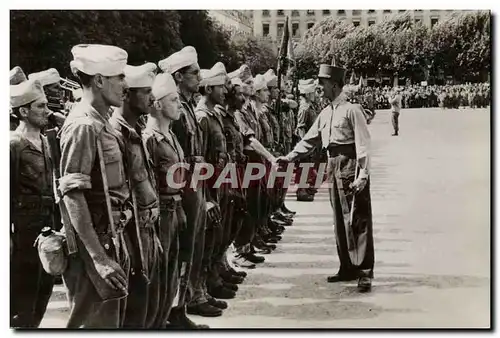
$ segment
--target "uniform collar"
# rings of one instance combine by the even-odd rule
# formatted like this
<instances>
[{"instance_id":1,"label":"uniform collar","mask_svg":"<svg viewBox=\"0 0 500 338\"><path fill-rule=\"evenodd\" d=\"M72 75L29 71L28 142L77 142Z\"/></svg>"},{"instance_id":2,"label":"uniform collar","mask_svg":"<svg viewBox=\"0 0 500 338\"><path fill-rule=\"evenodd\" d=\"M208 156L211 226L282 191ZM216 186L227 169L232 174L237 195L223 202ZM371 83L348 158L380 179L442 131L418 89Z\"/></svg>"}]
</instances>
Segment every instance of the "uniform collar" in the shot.
<instances>
[{"instance_id":1,"label":"uniform collar","mask_svg":"<svg viewBox=\"0 0 500 338\"><path fill-rule=\"evenodd\" d=\"M119 114L117 110L116 109L111 118L111 120L116 121L121 127L125 129L128 135L123 135L131 138L140 139L141 132L139 127L137 125L136 128L132 127L124 118L122 114Z\"/></svg>"}]
</instances>

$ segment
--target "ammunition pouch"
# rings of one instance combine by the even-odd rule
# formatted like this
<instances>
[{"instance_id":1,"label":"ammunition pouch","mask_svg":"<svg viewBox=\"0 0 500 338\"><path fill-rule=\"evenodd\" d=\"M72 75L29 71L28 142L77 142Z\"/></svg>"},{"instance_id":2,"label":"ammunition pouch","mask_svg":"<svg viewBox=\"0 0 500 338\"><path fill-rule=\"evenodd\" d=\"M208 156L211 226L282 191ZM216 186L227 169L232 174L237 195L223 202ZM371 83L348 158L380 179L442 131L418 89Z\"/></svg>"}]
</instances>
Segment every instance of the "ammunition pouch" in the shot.
<instances>
[{"instance_id":1,"label":"ammunition pouch","mask_svg":"<svg viewBox=\"0 0 500 338\"><path fill-rule=\"evenodd\" d=\"M152 209L140 210L138 212L138 220L139 224L138 224L141 229L153 228L159 217L159 208L150 208Z\"/></svg>"}]
</instances>

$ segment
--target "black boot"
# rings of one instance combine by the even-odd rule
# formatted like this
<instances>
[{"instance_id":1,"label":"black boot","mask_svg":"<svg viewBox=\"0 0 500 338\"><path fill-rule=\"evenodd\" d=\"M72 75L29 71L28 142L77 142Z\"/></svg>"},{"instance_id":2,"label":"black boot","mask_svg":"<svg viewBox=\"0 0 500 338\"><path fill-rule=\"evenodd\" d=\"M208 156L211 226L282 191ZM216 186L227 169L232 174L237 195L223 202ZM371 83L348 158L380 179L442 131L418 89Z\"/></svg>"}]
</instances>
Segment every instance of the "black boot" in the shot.
<instances>
[{"instance_id":1,"label":"black boot","mask_svg":"<svg viewBox=\"0 0 500 338\"><path fill-rule=\"evenodd\" d=\"M193 305L188 305L187 308L187 313L193 315L197 315L205 317L216 317L221 316L223 312L220 308L213 306L207 302L205 303Z\"/></svg>"},{"instance_id":2,"label":"black boot","mask_svg":"<svg viewBox=\"0 0 500 338\"><path fill-rule=\"evenodd\" d=\"M165 328L172 329L182 329L184 330L189 329L193 330L204 329L208 329L210 326L201 324L199 325L195 323L188 318L186 314L186 310L184 307L180 308L172 308L169 318L169 325Z\"/></svg>"}]
</instances>

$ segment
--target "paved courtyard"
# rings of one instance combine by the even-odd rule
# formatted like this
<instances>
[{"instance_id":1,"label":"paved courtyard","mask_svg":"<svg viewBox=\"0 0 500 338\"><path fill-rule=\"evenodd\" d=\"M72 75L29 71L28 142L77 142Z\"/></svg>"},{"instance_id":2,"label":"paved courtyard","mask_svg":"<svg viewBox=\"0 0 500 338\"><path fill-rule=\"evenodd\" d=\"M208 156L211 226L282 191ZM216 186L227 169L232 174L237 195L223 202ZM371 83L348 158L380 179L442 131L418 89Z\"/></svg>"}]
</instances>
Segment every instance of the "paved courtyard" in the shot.
<instances>
[{"instance_id":1,"label":"paved courtyard","mask_svg":"<svg viewBox=\"0 0 500 338\"><path fill-rule=\"evenodd\" d=\"M390 111L380 111L370 126L373 147L371 188L373 209L376 263L372 293L366 294L356 293L356 282L333 284L326 283L326 277L336 272L339 264L336 252L331 212L327 191L321 189L314 202L296 202L292 191L288 197L287 207L298 212L294 224L285 231L283 239L273 253L266 256L266 262L251 271L222 317L214 318L191 317L195 322L208 324L214 328L382 328L411 327L426 328L449 327L490 327L490 109L441 110L437 109L405 109L400 116L400 137L391 137ZM41 327L64 327L68 311L63 289L59 286L55 291Z\"/></svg>"}]
</instances>

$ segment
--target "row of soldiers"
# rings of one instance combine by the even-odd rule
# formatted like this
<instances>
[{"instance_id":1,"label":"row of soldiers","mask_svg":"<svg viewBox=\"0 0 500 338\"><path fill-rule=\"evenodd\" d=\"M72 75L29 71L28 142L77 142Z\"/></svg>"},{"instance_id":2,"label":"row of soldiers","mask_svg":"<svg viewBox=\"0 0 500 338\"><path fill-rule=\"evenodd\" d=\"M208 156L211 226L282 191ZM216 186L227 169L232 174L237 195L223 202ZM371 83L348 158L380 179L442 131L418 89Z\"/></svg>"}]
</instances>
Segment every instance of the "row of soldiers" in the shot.
<instances>
[{"instance_id":1,"label":"row of soldiers","mask_svg":"<svg viewBox=\"0 0 500 338\"><path fill-rule=\"evenodd\" d=\"M272 70L254 77L246 64L230 74L220 62L209 69L200 69L195 48L189 46L158 62L137 66L127 65L127 52L120 48L104 45L76 45L71 51L73 58L69 67L82 86L74 104L66 108L69 112L49 110L48 104L57 100L59 75L54 68L26 77L19 66L11 70L11 122L18 124L11 135L11 327L38 327L44 315L56 277L46 271L39 243L54 230L65 238L65 263L61 273L71 305L67 328L207 328L191 321L186 315L220 316L229 304L222 300L234 298L247 273L236 269L229 263L228 252L231 246L237 254L232 262L237 267L252 269L274 250L286 227L292 225L294 212L286 208L284 201L287 189L279 182L272 188L267 187L268 173L245 188L225 185L216 188L213 183L228 163L236 165L239 183L249 162L264 164L270 171L278 155L291 153L295 100L279 96L277 77ZM300 82L301 98L297 130L303 137L314 122L319 108L316 99L317 82L309 80ZM196 182L195 165L209 163L216 169L213 180ZM189 169L175 171L174 177L169 177L172 167L182 163ZM185 187L169 184L173 180L186 183ZM53 135L57 130L57 139L43 135Z\"/></svg>"}]
</instances>

